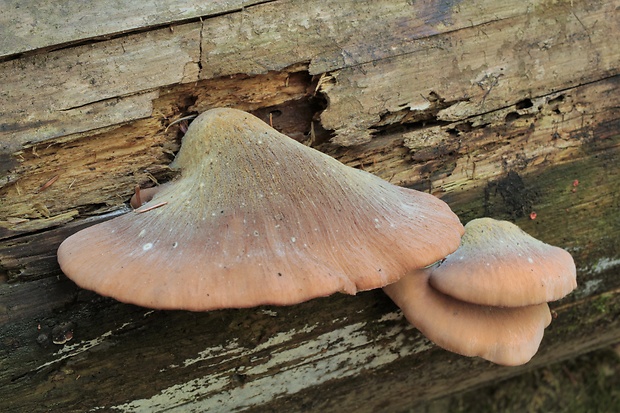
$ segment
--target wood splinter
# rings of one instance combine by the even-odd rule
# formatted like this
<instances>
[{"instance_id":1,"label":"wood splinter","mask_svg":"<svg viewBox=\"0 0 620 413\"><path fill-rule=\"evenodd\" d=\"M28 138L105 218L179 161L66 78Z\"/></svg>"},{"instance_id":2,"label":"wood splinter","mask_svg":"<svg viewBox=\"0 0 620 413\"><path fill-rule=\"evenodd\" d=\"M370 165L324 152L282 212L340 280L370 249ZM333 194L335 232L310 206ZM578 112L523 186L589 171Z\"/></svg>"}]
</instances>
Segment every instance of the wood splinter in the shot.
<instances>
[{"instance_id":1,"label":"wood splinter","mask_svg":"<svg viewBox=\"0 0 620 413\"><path fill-rule=\"evenodd\" d=\"M168 125L164 131L164 133L167 132L170 127L178 123L180 123L187 120L192 120L196 118L198 116L196 115L191 115L183 117L175 120Z\"/></svg>"},{"instance_id":2,"label":"wood splinter","mask_svg":"<svg viewBox=\"0 0 620 413\"><path fill-rule=\"evenodd\" d=\"M37 190L37 193L41 193L42 192L48 188L53 184L59 179L59 175L56 175L49 180Z\"/></svg>"},{"instance_id":3,"label":"wood splinter","mask_svg":"<svg viewBox=\"0 0 620 413\"><path fill-rule=\"evenodd\" d=\"M162 202L160 203L159 203L141 210L136 210L133 212L140 213L144 213L152 210L163 206L167 204L167 202Z\"/></svg>"}]
</instances>

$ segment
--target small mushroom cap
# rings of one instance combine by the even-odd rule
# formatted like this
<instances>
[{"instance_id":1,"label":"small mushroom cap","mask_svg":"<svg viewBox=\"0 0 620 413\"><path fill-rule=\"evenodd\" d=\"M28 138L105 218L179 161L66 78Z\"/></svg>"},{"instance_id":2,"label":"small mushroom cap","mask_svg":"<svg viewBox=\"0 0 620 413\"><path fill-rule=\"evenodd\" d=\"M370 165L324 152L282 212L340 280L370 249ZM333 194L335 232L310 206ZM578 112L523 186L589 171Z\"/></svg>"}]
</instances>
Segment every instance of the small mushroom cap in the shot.
<instances>
[{"instance_id":1,"label":"small mushroom cap","mask_svg":"<svg viewBox=\"0 0 620 413\"><path fill-rule=\"evenodd\" d=\"M433 268L415 270L395 283L383 288L386 293L404 313L406 319L437 345L447 350L466 356L477 356L498 364L513 366L527 363L538 350L545 328L551 323L551 314L547 303L517 308L507 308L484 306L463 302L441 293L431 287L427 281Z\"/></svg>"},{"instance_id":2,"label":"small mushroom cap","mask_svg":"<svg viewBox=\"0 0 620 413\"><path fill-rule=\"evenodd\" d=\"M471 220L465 227L465 233L461 242L461 246L434 269L430 278L430 284L438 290L460 300L484 305L516 307L558 300L572 291L576 286L576 270L574 262L570 254L561 248L549 245L532 237L510 222L496 220L489 218Z\"/></svg>"},{"instance_id":3,"label":"small mushroom cap","mask_svg":"<svg viewBox=\"0 0 620 413\"><path fill-rule=\"evenodd\" d=\"M345 166L332 158L282 135L254 116L234 109L215 109L203 113L190 125L176 159L171 166L182 171L179 178L160 187L151 200L136 211L78 232L63 242L58 251L58 259L64 273L82 287L122 301L152 308L202 310L249 307L264 304L287 305L338 292L350 293L381 287L397 280L411 269L427 266L458 248L463 230L459 220L445 203L431 195L395 186L368 173Z\"/></svg>"}]
</instances>

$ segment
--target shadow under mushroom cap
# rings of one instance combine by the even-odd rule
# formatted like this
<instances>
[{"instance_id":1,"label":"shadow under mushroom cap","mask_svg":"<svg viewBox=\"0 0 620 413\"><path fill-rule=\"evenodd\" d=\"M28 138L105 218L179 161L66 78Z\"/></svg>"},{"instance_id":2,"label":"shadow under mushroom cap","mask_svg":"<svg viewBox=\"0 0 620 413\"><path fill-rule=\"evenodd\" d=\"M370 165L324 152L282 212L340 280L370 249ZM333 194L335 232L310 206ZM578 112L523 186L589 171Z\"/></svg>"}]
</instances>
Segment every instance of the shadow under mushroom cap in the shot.
<instances>
[{"instance_id":1,"label":"shadow under mushroom cap","mask_svg":"<svg viewBox=\"0 0 620 413\"><path fill-rule=\"evenodd\" d=\"M526 363L536 354L544 334L544 329L551 323L551 314L547 303L515 308L484 306L461 301L435 290L427 281L435 266L429 268L412 271L397 282L383 288L386 293L402 311L408 321L422 332L428 338L444 349L466 356L477 356L498 364L513 366Z\"/></svg>"},{"instance_id":2,"label":"shadow under mushroom cap","mask_svg":"<svg viewBox=\"0 0 620 413\"><path fill-rule=\"evenodd\" d=\"M424 267L451 253L458 247L463 229L458 219L445 203L430 195L392 185L368 173L345 166L332 158L282 135L254 116L234 109L214 109L202 114L190 125L177 158L171 166L181 170L180 178L164 185L142 209L166 202L164 206L141 213L131 213L80 231L63 242L58 251L58 259L65 274L81 286L122 301L153 308L203 310L248 307L263 304L292 304L339 291L349 293L381 287L397 280L412 268Z\"/></svg>"}]
</instances>

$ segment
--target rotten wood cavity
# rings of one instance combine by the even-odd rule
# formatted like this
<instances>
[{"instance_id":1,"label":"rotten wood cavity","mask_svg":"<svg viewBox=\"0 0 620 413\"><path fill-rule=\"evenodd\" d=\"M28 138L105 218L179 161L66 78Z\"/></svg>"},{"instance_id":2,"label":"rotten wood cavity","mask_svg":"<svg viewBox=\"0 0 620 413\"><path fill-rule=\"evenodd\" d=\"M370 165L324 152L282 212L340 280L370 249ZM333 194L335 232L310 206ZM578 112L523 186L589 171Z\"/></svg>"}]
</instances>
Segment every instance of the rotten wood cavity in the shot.
<instances>
[{"instance_id":1,"label":"rotten wood cavity","mask_svg":"<svg viewBox=\"0 0 620 413\"><path fill-rule=\"evenodd\" d=\"M31 17L41 24L17 27L2 45L0 112L0 405L5 411L135 411L227 409L240 411L307 410L404 411L428 400L489 383L620 340L619 273L620 193L618 88L620 59L614 40L619 30L614 14L619 2L560 1L552 4L531 1L514 4L483 0L467 2L379 2L302 1L186 3L180 10L173 1L157 6L127 4L110 25L88 24L77 30L53 31L57 25L73 27L86 11L76 4L72 13L53 14L45 2ZM55 259L56 246L78 229L129 210L125 206L136 184L151 185L173 178L168 168L183 135L177 127L165 128L177 118L218 106L231 106L251 111L279 130L338 159L400 185L431 192L449 202L464 221L483 215L512 220L532 235L570 250L578 265L579 290L554 307L558 317L547 331L539 356L522 368L505 368L439 351L410 327L379 290L348 297L337 295L292 307L231 310L203 313L147 311L79 290L59 272ZM0 19L17 20L24 15L13 6Z\"/></svg>"}]
</instances>

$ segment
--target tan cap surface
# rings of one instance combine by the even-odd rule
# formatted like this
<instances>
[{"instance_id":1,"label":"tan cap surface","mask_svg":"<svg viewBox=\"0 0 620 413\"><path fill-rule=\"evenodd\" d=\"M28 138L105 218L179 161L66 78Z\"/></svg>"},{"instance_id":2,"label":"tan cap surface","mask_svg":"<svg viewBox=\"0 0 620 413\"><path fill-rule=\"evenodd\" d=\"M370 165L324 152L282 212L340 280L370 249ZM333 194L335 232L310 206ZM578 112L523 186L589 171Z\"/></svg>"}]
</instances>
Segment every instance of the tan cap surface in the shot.
<instances>
[{"instance_id":1,"label":"tan cap surface","mask_svg":"<svg viewBox=\"0 0 620 413\"><path fill-rule=\"evenodd\" d=\"M80 231L63 242L58 251L58 259L65 274L81 286L122 301L153 308L203 310L244 307L266 304L287 305L338 292L350 293L381 287L397 280L411 269L427 266L458 248L463 229L458 219L445 203L431 195L395 186L368 173L345 166L332 158L282 135L251 114L231 109L214 109L200 115L190 126L173 167L181 170L180 178L159 188L151 201L134 212Z\"/></svg>"},{"instance_id":2,"label":"tan cap surface","mask_svg":"<svg viewBox=\"0 0 620 413\"><path fill-rule=\"evenodd\" d=\"M561 248L546 244L532 237L510 222L496 220L489 218L471 220L465 227L465 232L459 248L434 269L430 278L430 284L439 291L461 300L484 305L518 307L557 300L569 293L576 287L576 270L574 262L570 254Z\"/></svg>"}]
</instances>

